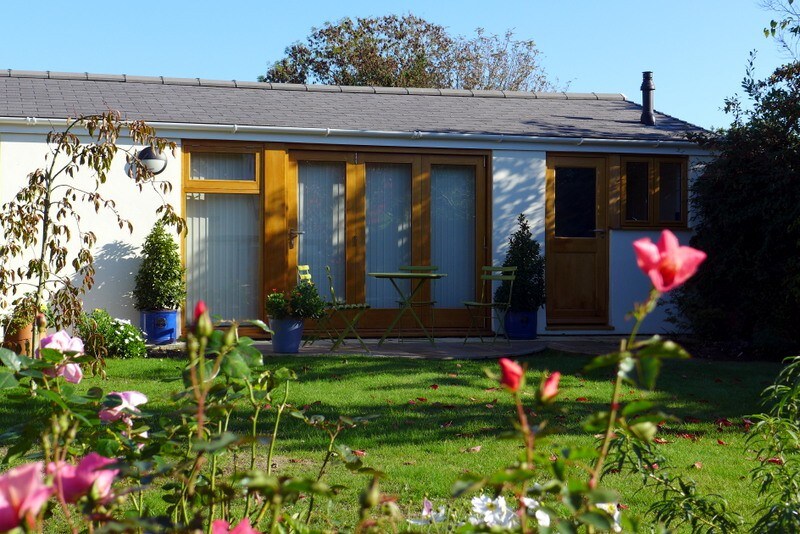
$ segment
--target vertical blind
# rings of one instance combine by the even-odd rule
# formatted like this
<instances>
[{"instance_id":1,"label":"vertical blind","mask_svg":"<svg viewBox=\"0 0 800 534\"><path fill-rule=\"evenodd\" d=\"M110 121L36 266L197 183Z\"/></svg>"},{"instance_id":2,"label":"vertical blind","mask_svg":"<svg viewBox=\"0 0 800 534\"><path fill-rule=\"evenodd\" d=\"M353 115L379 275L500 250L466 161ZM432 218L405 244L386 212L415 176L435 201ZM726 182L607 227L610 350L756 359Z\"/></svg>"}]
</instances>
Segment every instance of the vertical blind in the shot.
<instances>
[{"instance_id":1,"label":"vertical blind","mask_svg":"<svg viewBox=\"0 0 800 534\"><path fill-rule=\"evenodd\" d=\"M400 266L411 264L411 168L410 164L367 163L366 171L366 272L396 272ZM386 280L367 277L366 284L366 300L374 308L386 308L397 307L397 295L393 287ZM399 286L407 292L408 288Z\"/></svg>"},{"instance_id":2,"label":"vertical blind","mask_svg":"<svg viewBox=\"0 0 800 534\"><path fill-rule=\"evenodd\" d=\"M461 165L431 165L431 264L439 267L439 271L448 275L434 283L434 298L440 308L461 308L463 301L475 299L475 273L476 179L474 167Z\"/></svg>"},{"instance_id":3,"label":"vertical blind","mask_svg":"<svg viewBox=\"0 0 800 534\"><path fill-rule=\"evenodd\" d=\"M345 251L345 184L346 168L344 162L331 162L299 161L298 166L298 220L299 230L305 232L298 239L298 263L310 265L312 277L323 296L327 295L328 282L325 266L330 266L333 278L333 284L337 297L345 297L346 256Z\"/></svg>"},{"instance_id":4,"label":"vertical blind","mask_svg":"<svg viewBox=\"0 0 800 534\"><path fill-rule=\"evenodd\" d=\"M232 180L251 181L255 180L255 155L251 153L215 153L193 152L191 156L191 180Z\"/></svg>"},{"instance_id":5,"label":"vertical blind","mask_svg":"<svg viewBox=\"0 0 800 534\"><path fill-rule=\"evenodd\" d=\"M260 296L258 274L261 237L259 231L259 195L190 193L186 199L187 237L186 241L187 287L187 309L192 311L198 300L205 300L213 316L219 316L226 320L238 320L257 319L260 315Z\"/></svg>"}]
</instances>

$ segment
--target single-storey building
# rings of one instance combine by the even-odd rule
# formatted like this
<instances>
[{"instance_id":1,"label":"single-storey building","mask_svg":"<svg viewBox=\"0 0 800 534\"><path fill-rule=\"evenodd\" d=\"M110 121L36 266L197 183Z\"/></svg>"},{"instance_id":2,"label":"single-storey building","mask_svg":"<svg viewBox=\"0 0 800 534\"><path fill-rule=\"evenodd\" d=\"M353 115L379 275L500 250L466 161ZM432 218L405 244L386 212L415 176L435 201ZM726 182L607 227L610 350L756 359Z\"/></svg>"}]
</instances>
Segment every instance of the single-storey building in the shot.
<instances>
[{"instance_id":1,"label":"single-storey building","mask_svg":"<svg viewBox=\"0 0 800 534\"><path fill-rule=\"evenodd\" d=\"M0 200L6 201L18 190L28 172L43 165L46 132L63 127L66 118L118 109L125 119L142 119L180 147L160 178L173 182L170 199L189 223L182 243L189 293L185 308L204 298L215 314L232 319L262 318L265 293L294 284L297 264L307 264L326 295L325 265L331 267L337 294L372 306L360 325L365 334L381 332L395 314L397 296L387 281L366 276L371 271L392 271L405 264L435 265L448 276L435 283L435 331L441 335L463 335L469 320L461 301L475 299L482 265L501 264L518 214L525 212L546 257L547 304L538 317L541 333L625 333L632 327L625 317L634 302L645 298L650 282L637 270L630 243L644 235L657 239L660 229L671 228L684 241L691 230L687 187L708 154L683 136L700 128L654 110L648 83L643 83L645 108L619 94L557 93L305 85L6 70L0 72ZM138 262L137 251L155 219L153 198L127 195L117 208L135 224L133 235L88 216L84 224L93 224L98 238L96 287L86 296L86 308L103 307L115 316L138 320L130 295ZM655 333L666 328L663 312L650 318L645 329ZM114 169L124 181L123 161Z\"/></svg>"}]
</instances>

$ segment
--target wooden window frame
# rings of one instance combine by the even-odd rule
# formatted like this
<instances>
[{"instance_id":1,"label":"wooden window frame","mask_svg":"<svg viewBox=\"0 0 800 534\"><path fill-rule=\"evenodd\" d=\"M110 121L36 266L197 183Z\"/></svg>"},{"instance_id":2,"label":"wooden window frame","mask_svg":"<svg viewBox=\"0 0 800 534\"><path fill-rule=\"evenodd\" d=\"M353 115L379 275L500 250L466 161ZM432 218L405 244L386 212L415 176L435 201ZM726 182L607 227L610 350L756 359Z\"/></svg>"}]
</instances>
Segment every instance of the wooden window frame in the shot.
<instances>
[{"instance_id":1,"label":"wooden window frame","mask_svg":"<svg viewBox=\"0 0 800 534\"><path fill-rule=\"evenodd\" d=\"M657 156L640 156L625 156L620 159L620 227L630 229L686 228L688 224L688 165L687 158L683 157ZM627 166L628 162L641 162L648 163L648 217L646 221L632 221L626 219L627 205ZM660 163L678 163L681 167L681 221L660 221Z\"/></svg>"},{"instance_id":2,"label":"wooden window frame","mask_svg":"<svg viewBox=\"0 0 800 534\"><path fill-rule=\"evenodd\" d=\"M182 148L183 163L183 185L185 193L197 192L204 193L255 194L260 194L261 190L264 144L252 144L212 142L184 141ZM254 180L195 180L191 178L191 157L192 153L252 154L254 158Z\"/></svg>"}]
</instances>

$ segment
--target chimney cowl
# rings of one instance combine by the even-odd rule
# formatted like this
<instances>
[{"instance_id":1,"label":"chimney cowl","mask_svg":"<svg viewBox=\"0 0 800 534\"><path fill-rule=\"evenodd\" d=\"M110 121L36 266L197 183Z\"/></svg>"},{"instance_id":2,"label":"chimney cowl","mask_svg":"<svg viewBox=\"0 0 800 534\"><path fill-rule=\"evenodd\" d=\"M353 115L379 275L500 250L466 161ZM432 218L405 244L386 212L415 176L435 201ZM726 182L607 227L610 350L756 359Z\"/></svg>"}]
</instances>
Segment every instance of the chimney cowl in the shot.
<instances>
[{"instance_id":1,"label":"chimney cowl","mask_svg":"<svg viewBox=\"0 0 800 534\"><path fill-rule=\"evenodd\" d=\"M640 88L642 92L642 112L640 122L645 125L651 126L655 125L655 121L653 99L653 94L655 87L653 80L653 75L652 71L643 71L643 80Z\"/></svg>"}]
</instances>

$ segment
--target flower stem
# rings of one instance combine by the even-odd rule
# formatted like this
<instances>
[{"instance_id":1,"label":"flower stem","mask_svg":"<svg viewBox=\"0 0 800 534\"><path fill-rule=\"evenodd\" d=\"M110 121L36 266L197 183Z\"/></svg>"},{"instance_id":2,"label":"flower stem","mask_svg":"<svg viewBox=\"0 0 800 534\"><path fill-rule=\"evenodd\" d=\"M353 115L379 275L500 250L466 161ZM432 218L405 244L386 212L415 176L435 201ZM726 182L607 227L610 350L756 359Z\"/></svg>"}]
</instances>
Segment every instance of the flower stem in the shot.
<instances>
[{"instance_id":1,"label":"flower stem","mask_svg":"<svg viewBox=\"0 0 800 534\"><path fill-rule=\"evenodd\" d=\"M269 450L267 458L267 475L270 475L272 470L272 459L279 425L282 413L286 407L289 393L289 381L285 381L284 399L278 409L274 426L271 438Z\"/></svg>"}]
</instances>

